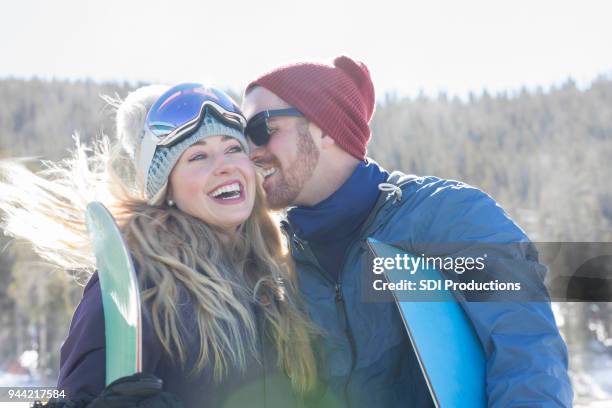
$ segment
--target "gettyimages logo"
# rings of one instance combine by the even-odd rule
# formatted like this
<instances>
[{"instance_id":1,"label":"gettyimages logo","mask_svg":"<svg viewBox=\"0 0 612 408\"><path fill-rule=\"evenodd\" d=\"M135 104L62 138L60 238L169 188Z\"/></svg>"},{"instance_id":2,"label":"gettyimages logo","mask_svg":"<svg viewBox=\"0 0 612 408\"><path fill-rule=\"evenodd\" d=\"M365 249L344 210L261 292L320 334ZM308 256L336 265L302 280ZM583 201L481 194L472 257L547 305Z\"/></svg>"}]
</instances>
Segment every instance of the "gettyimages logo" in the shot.
<instances>
[{"instance_id":1,"label":"gettyimages logo","mask_svg":"<svg viewBox=\"0 0 612 408\"><path fill-rule=\"evenodd\" d=\"M475 258L469 257L453 257L449 256L445 257L434 256L430 257L423 254L419 256L411 256L406 253L402 254L396 254L394 258L378 257L374 257L372 271L376 274L381 274L388 270L395 269L404 270L411 274L415 274L418 270L429 270L433 269L442 270L451 270L458 274L462 274L467 271L476 270L483 270L485 266L484 262L488 254Z\"/></svg>"},{"instance_id":2,"label":"gettyimages logo","mask_svg":"<svg viewBox=\"0 0 612 408\"><path fill-rule=\"evenodd\" d=\"M506 244L495 244L474 242L446 244L400 244L390 245L373 240L368 245L368 256L362 272L363 297L365 301L389 301L395 299L402 301L443 301L452 300L459 296L469 301L582 301L601 302L612 301L612 243L535 243L525 242Z\"/></svg>"}]
</instances>

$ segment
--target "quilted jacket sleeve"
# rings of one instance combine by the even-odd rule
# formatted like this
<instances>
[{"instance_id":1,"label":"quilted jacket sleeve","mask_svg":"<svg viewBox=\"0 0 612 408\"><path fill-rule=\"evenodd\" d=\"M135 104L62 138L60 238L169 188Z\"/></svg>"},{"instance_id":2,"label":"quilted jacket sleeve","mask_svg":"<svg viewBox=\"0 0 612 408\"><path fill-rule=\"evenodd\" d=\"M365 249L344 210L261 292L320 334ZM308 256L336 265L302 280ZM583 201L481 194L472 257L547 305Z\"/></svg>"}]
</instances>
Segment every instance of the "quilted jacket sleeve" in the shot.
<instances>
[{"instance_id":1,"label":"quilted jacket sleeve","mask_svg":"<svg viewBox=\"0 0 612 408\"><path fill-rule=\"evenodd\" d=\"M567 372L568 364L567 348L557 328L550 303L542 297L536 301L506 301L462 302L463 307L474 325L487 356L486 383L489 407L571 407L573 395ZM433 243L463 243L471 253L489 252L485 273L492 278L501 277L511 281L514 277L534 288L545 291L543 285L544 267L537 262L537 253L525 234L493 199L479 190L462 183L437 179L430 183L422 182L421 187L412 194L425 196L419 204L410 209L410 217L414 220L411 241Z\"/></svg>"}]
</instances>

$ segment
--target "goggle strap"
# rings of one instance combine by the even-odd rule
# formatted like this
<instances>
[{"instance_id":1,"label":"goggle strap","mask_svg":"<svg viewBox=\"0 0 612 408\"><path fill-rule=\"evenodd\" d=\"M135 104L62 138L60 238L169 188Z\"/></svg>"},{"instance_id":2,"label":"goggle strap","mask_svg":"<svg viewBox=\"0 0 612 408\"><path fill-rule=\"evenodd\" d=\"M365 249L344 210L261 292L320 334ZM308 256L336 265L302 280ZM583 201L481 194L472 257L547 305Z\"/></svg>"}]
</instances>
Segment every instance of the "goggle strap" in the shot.
<instances>
[{"instance_id":1,"label":"goggle strap","mask_svg":"<svg viewBox=\"0 0 612 408\"><path fill-rule=\"evenodd\" d=\"M158 138L149 131L146 130L142 138L139 152L137 160L137 171L143 190L146 196L146 188L149 169L156 150Z\"/></svg>"},{"instance_id":2,"label":"goggle strap","mask_svg":"<svg viewBox=\"0 0 612 408\"><path fill-rule=\"evenodd\" d=\"M170 145L177 139L186 133L188 133L195 129L199 125L200 121L200 117L198 117L176 129L161 139L158 139L157 144L159 146L163 146Z\"/></svg>"}]
</instances>

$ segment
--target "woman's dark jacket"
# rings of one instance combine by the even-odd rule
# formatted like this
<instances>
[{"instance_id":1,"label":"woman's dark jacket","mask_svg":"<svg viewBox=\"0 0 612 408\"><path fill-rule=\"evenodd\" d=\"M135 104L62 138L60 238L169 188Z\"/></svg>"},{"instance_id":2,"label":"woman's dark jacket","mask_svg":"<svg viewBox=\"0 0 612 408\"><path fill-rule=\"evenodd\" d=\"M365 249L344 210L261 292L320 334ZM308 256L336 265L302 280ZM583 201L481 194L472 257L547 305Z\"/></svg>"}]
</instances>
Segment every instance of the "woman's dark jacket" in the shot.
<instances>
[{"instance_id":1,"label":"woman's dark jacket","mask_svg":"<svg viewBox=\"0 0 612 408\"><path fill-rule=\"evenodd\" d=\"M288 378L278 370L276 362L277 355L271 341L263 334L263 314L258 306L253 308L258 326L257 355L247 355L247 368L245 372L232 368L224 381L217 385L213 380L211 368L206 367L197 375L189 378L189 371L197 359L199 351L199 337L196 330L189 330L195 323L192 305L186 295L177 304L183 322L188 329L186 348L187 352L187 370L171 360L162 347L153 329L148 309L143 306L143 371L153 374L162 379L164 383L164 390L172 393L181 399L185 407L285 407L302 406L302 402L292 390ZM90 279L84 290L83 297L73 316L68 336L61 349L61 366L57 389L64 389L70 399L93 399L105 388L105 327L99 280L96 272Z\"/></svg>"}]
</instances>

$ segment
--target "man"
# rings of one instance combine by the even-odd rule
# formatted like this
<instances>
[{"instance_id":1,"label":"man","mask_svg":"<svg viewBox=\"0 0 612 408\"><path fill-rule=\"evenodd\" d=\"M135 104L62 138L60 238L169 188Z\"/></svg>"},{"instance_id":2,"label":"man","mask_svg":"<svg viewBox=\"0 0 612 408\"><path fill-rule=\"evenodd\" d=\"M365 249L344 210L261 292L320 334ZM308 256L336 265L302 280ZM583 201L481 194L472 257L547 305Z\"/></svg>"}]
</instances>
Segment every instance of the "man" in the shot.
<instances>
[{"instance_id":1,"label":"man","mask_svg":"<svg viewBox=\"0 0 612 408\"><path fill-rule=\"evenodd\" d=\"M396 306L391 302L365 302L362 276L367 257L364 241L369 237L401 247L414 254L427 253L432 245L457 242L469 243L471 249L488 244L502 244L489 261L489 274L493 276L521 273L540 285L542 277L532 250L504 244L529 242L524 233L490 197L477 189L459 182L429 177L410 177L398 172L389 173L365 156L371 135L369 124L375 105L374 89L369 72L364 64L344 56L334 59L333 65L306 63L284 66L267 73L250 83L245 91L243 109L248 121L247 132L252 148L252 159L262 169L269 205L278 209L290 207L284 227L290 239L292 254L296 262L302 292L312 318L323 330L320 358L320 375L328 390L321 400L332 397L340 407L427 407L433 404ZM501 407L516 406L545 407L571 406L572 393L567 374L567 351L547 302L463 302L464 309L472 322L486 355L486 392L489 406ZM393 193L380 192L380 186Z\"/></svg>"}]
</instances>

